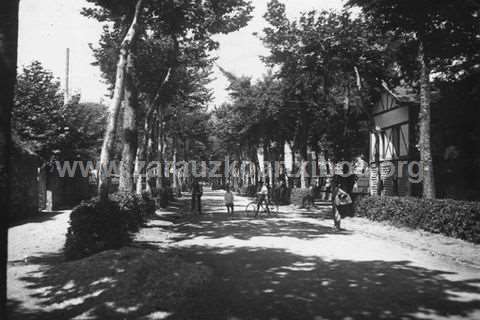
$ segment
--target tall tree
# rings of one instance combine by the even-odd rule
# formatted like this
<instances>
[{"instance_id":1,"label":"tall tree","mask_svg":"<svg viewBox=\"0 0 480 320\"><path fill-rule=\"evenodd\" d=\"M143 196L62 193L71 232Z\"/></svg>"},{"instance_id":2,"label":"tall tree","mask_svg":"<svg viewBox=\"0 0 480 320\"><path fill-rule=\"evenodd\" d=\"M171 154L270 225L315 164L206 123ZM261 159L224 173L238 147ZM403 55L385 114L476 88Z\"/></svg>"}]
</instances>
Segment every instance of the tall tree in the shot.
<instances>
[{"instance_id":1,"label":"tall tree","mask_svg":"<svg viewBox=\"0 0 480 320\"><path fill-rule=\"evenodd\" d=\"M165 1L151 0L145 2L145 10L141 26L145 30L149 28L149 33L169 35L176 39L201 41L205 42L208 52L214 49L219 45L210 37L216 33L226 33L234 31L246 24L250 17L251 6L249 2L244 0L222 1L191 2L186 0L178 1ZM107 0L88 0L101 6L101 8L85 10L85 14L101 20L113 20L116 25L121 27L128 19L124 18L129 7L129 1L114 2ZM111 153L107 150L113 150L113 143L115 136L116 122L112 121L107 130L104 152L102 152L101 164L105 164L111 157ZM101 175L99 189L101 195L104 199L108 193L108 177ZM117 82L114 87L114 97L121 97L124 88L118 88ZM120 105L118 99L114 98L115 108L111 110L118 110ZM117 79L124 68L117 68L116 75ZM118 63L120 66L122 56L120 54ZM119 51L122 53L122 46ZM118 112L112 115L117 116Z\"/></svg>"},{"instance_id":2,"label":"tall tree","mask_svg":"<svg viewBox=\"0 0 480 320\"><path fill-rule=\"evenodd\" d=\"M127 59L125 86L125 93L123 117L123 129L122 127L123 136L122 165L120 169L120 175L119 190L125 192L134 192L134 164L137 152L138 141L137 122L138 121L137 116L139 106L138 99L138 94L136 80L135 56L134 52L130 52Z\"/></svg>"},{"instance_id":3,"label":"tall tree","mask_svg":"<svg viewBox=\"0 0 480 320\"><path fill-rule=\"evenodd\" d=\"M34 61L30 65L24 66L22 72L18 75L15 99L16 107L12 114L13 128L19 136L20 140L27 141L31 145L33 150L45 158L49 158L53 150L57 148L65 136L64 109L62 93L60 90L60 84L51 72L45 69L40 62Z\"/></svg>"},{"instance_id":4,"label":"tall tree","mask_svg":"<svg viewBox=\"0 0 480 320\"><path fill-rule=\"evenodd\" d=\"M128 56L134 41L135 41L138 34L139 22L140 16L143 9L143 0L138 0L135 7L135 10L131 24L120 46L120 51L117 66L114 92L110 112L100 159L100 167L98 191L101 199L107 199L108 197L110 178L108 175L107 169L112 158L112 153L114 148L115 138L115 133L117 129L118 116L120 111L120 107L123 99L124 92L125 72Z\"/></svg>"},{"instance_id":5,"label":"tall tree","mask_svg":"<svg viewBox=\"0 0 480 320\"><path fill-rule=\"evenodd\" d=\"M371 20L361 15L353 18L347 10L339 13L326 11L320 12L314 11L303 13L297 21L287 19L285 5L276 0L269 2L266 18L270 25L264 29L263 41L270 50L270 54L263 59L268 65L277 67L277 77L283 80L285 104L297 111L290 116L294 134L294 148L304 154L306 146L317 150L320 140L320 150L338 159L348 159L365 151L366 141L358 138L358 131L366 138L367 129L376 133L369 106L377 99L383 80L394 86L399 79L394 67L397 43L392 38L391 34L386 34L374 25ZM361 73L361 81L357 78Z\"/></svg>"},{"instance_id":6,"label":"tall tree","mask_svg":"<svg viewBox=\"0 0 480 320\"><path fill-rule=\"evenodd\" d=\"M425 198L436 198L433 159L430 135L431 103L431 75L435 72L443 72L451 66L463 61L468 56L479 49L478 28L480 22L479 7L477 1L449 0L425 0L421 1L407 0L350 0L348 4L361 6L363 11L385 30L394 31L397 36L410 39L409 45L418 61L416 68L412 68L411 62L403 65L404 69L418 80L420 89L419 140L419 146L423 169L423 194Z\"/></svg>"},{"instance_id":7,"label":"tall tree","mask_svg":"<svg viewBox=\"0 0 480 320\"><path fill-rule=\"evenodd\" d=\"M172 37L179 48L182 44L195 43L202 43L199 52L210 52L218 46L211 36L217 33L226 33L234 31L245 25L250 18L249 14L252 8L249 2L244 0L224 1L217 1L193 2L185 0L181 1L163 1L151 0L145 2L145 10L141 25L142 29L146 31L144 35L159 39L166 36ZM128 14L129 2L121 1L117 3L105 0L89 0L101 6L101 8L94 9L86 9L85 14L101 20L113 21L118 33L121 34L125 21L129 21ZM153 114L157 119L153 119L153 123L163 123L160 118L164 117L164 108L158 108ZM108 186L108 179L101 179L99 189L103 193L101 197L106 197ZM112 126L106 131L114 133L105 141L110 141L110 145L113 149L113 141L115 131ZM111 157L107 152L103 152L102 162ZM154 103L158 103L158 94L154 94L155 99ZM159 105L167 106L168 102L162 101ZM115 84L114 97L118 86ZM115 73L118 79L118 67ZM180 50L175 50L177 54ZM159 96L163 98L163 93Z\"/></svg>"},{"instance_id":8,"label":"tall tree","mask_svg":"<svg viewBox=\"0 0 480 320\"><path fill-rule=\"evenodd\" d=\"M51 72L45 69L40 62L35 61L24 67L17 77L17 84L15 92L15 107L12 113L12 129L17 137L23 142L28 144L31 149L45 159L49 159L55 150L59 150L61 158L65 160L77 159L79 156L85 159L95 159L98 155L99 138L104 132L105 120L107 112L103 105L90 103L78 103L81 97L77 96L66 105L63 104L63 98L60 84Z\"/></svg>"},{"instance_id":9,"label":"tall tree","mask_svg":"<svg viewBox=\"0 0 480 320\"><path fill-rule=\"evenodd\" d=\"M16 78L17 52L18 26L18 0L5 0L0 3L0 72L3 75L0 78L0 192L2 196L0 198L0 206L2 210L0 233L0 317L6 319L7 315L6 308L7 304L6 291L6 275L7 261L8 239L8 218L10 209L9 198L9 184L10 180L9 171L9 155L11 148L11 127L10 123L14 94L14 89Z\"/></svg>"}]
</instances>

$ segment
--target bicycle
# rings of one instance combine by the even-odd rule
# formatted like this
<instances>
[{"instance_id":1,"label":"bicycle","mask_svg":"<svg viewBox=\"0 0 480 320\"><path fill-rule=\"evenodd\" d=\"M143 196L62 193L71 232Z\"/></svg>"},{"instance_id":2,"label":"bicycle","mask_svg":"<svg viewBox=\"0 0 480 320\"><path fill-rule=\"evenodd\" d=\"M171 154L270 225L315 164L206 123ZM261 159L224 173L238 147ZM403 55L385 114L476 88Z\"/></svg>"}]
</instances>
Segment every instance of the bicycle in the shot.
<instances>
[{"instance_id":1,"label":"bicycle","mask_svg":"<svg viewBox=\"0 0 480 320\"><path fill-rule=\"evenodd\" d=\"M278 205L274 204L270 201L269 200L266 206L264 201L259 202L259 201L258 197L255 201L251 201L246 205L245 210L247 217L256 217L262 214L266 214L267 216L274 215L272 216L276 216L278 215L279 207ZM268 209L267 211L267 207L268 205Z\"/></svg>"}]
</instances>

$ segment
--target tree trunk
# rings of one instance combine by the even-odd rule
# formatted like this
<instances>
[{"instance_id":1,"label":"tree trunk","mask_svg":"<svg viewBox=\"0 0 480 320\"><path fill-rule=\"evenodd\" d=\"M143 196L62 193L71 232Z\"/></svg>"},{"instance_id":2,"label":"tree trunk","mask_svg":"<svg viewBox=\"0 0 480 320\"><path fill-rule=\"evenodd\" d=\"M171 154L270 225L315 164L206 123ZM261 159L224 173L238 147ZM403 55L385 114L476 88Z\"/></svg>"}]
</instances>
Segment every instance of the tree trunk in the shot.
<instances>
[{"instance_id":1,"label":"tree trunk","mask_svg":"<svg viewBox=\"0 0 480 320\"><path fill-rule=\"evenodd\" d=\"M123 192L134 192L134 163L137 151L137 121L138 99L138 94L135 81L135 58L132 52L127 57L127 62L125 80L125 92L123 122L123 139L122 162L120 169L120 175L119 190Z\"/></svg>"},{"instance_id":2,"label":"tree trunk","mask_svg":"<svg viewBox=\"0 0 480 320\"><path fill-rule=\"evenodd\" d=\"M134 175L135 193L140 196L143 192L142 183L142 174L141 161L143 161L143 159L141 159L141 154L143 153L144 147L143 148L141 143L138 147L135 162Z\"/></svg>"},{"instance_id":3,"label":"tree trunk","mask_svg":"<svg viewBox=\"0 0 480 320\"><path fill-rule=\"evenodd\" d=\"M350 102L350 86L348 83L345 87L344 96L344 109L345 113L344 118L345 123L344 124L344 128L343 133L345 137L347 136L348 132L348 122L351 105Z\"/></svg>"},{"instance_id":4,"label":"tree trunk","mask_svg":"<svg viewBox=\"0 0 480 320\"><path fill-rule=\"evenodd\" d=\"M144 125L143 138L138 147L136 161L135 166L136 188L136 193L140 195L143 191L142 184L142 174L146 172L146 166L148 165L147 160L148 156L147 155L147 144L149 140L149 136L151 124L151 119L153 112L153 108L147 106L148 110L146 113L144 121ZM140 161L145 161L143 168L142 167Z\"/></svg>"},{"instance_id":5,"label":"tree trunk","mask_svg":"<svg viewBox=\"0 0 480 320\"><path fill-rule=\"evenodd\" d=\"M176 189L178 188L177 177L177 167L176 169L177 161L177 152L176 143L174 144L173 159L173 164L172 162L173 169L172 186L172 188Z\"/></svg>"},{"instance_id":6,"label":"tree trunk","mask_svg":"<svg viewBox=\"0 0 480 320\"><path fill-rule=\"evenodd\" d=\"M308 162L307 155L307 146L305 145L303 145L300 151L301 162L299 167L301 171L300 174L301 179L300 184L300 188L305 189L307 188L307 180L306 173L304 169L305 167L304 165L307 160Z\"/></svg>"},{"instance_id":7,"label":"tree trunk","mask_svg":"<svg viewBox=\"0 0 480 320\"><path fill-rule=\"evenodd\" d=\"M431 134L430 130L431 120L430 79L429 80L430 72L426 59L423 44L420 40L418 58L420 66L420 99L419 126L419 130L420 138L419 142L420 150L420 156L423 169L423 197L429 199L433 199L436 197L434 176L433 160L431 148Z\"/></svg>"},{"instance_id":8,"label":"tree trunk","mask_svg":"<svg viewBox=\"0 0 480 320\"><path fill-rule=\"evenodd\" d=\"M158 152L158 128L159 130L158 113L156 109L153 113L152 118L150 122L150 128L148 133L147 152L147 163L153 162ZM147 176L146 174L147 184L147 192L153 192L156 188L156 181L155 177L151 175L151 170L147 170Z\"/></svg>"},{"instance_id":9,"label":"tree trunk","mask_svg":"<svg viewBox=\"0 0 480 320\"><path fill-rule=\"evenodd\" d=\"M14 102L14 88L16 80L17 50L18 26L18 0L2 0L0 4L0 38L0 79L0 123L0 207L2 211L0 222L0 304L0 318L7 319L6 310L7 301L6 294L6 279L8 228L8 218L11 211L9 199L10 199L10 169L9 155L11 148L11 113Z\"/></svg>"},{"instance_id":10,"label":"tree trunk","mask_svg":"<svg viewBox=\"0 0 480 320\"><path fill-rule=\"evenodd\" d=\"M150 156L152 151L153 141L153 133L152 129L153 125L153 120L155 116L155 105L159 98L161 93L161 90L168 81L169 81L172 68L169 68L166 74L155 95L150 98L147 107L147 111L145 116L143 141L141 142L137 151L137 159L135 165L135 177L137 177L136 184L136 193L140 195L143 191L142 186L142 173L145 172L146 184L147 192L152 192L149 184L148 170L147 172L149 161L152 161L153 157ZM140 161L145 161L143 170L140 165Z\"/></svg>"},{"instance_id":11,"label":"tree trunk","mask_svg":"<svg viewBox=\"0 0 480 320\"><path fill-rule=\"evenodd\" d=\"M165 140L164 119L164 110L163 106L159 106L159 124L158 147L158 152L159 150L158 158L160 165L159 170L159 174L157 177L157 185L160 189L164 189L164 182L165 178L164 176L165 164L164 166L165 159L164 155L165 143L164 138Z\"/></svg>"},{"instance_id":12,"label":"tree trunk","mask_svg":"<svg viewBox=\"0 0 480 320\"><path fill-rule=\"evenodd\" d=\"M101 200L107 200L109 191L110 177L107 169L111 160L115 142L115 135L118 123L118 117L124 93L125 71L128 55L132 45L137 35L138 21L142 7L142 0L138 0L135 9L135 13L132 22L126 35L120 47L119 59L117 64L115 85L114 88L114 93L109 114L108 121L100 158L100 166L98 192Z\"/></svg>"}]
</instances>

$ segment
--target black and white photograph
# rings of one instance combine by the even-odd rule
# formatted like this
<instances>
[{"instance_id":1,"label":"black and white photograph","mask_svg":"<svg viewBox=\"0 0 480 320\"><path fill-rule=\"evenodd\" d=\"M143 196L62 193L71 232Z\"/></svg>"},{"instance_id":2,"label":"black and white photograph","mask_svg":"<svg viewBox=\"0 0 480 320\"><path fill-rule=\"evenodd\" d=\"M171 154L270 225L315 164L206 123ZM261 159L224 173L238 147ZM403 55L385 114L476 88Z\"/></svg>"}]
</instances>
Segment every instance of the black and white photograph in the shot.
<instances>
[{"instance_id":1,"label":"black and white photograph","mask_svg":"<svg viewBox=\"0 0 480 320\"><path fill-rule=\"evenodd\" d=\"M184 320L365 320L387 319L480 320L480 0L0 0L0 319L13 320L99 319Z\"/></svg>"}]
</instances>

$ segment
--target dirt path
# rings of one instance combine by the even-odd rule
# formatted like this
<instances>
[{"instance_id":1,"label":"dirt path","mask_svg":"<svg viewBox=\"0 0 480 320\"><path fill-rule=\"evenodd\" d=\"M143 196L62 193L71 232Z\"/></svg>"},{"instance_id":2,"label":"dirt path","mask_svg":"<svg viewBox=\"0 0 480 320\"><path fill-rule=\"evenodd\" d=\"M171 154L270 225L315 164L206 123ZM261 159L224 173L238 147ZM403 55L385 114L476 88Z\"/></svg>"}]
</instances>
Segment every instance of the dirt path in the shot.
<instances>
[{"instance_id":1,"label":"dirt path","mask_svg":"<svg viewBox=\"0 0 480 320\"><path fill-rule=\"evenodd\" d=\"M31 290L29 282L24 279L25 275L41 276L42 266L50 261L62 260L62 251L65 241L65 235L67 231L70 211L60 211L52 213L45 213L41 217L27 221L17 226L9 228L8 241L7 287L7 294L9 300L19 304L17 307L27 309L34 309L38 307L42 299L38 297L36 290Z\"/></svg>"},{"instance_id":2,"label":"dirt path","mask_svg":"<svg viewBox=\"0 0 480 320\"><path fill-rule=\"evenodd\" d=\"M207 192L203 198L205 216L197 217L169 212L152 222L138 237L138 243L176 254L187 260L206 265L214 270L214 280L200 292L193 293L187 304L183 306L167 319L382 319L480 319L480 269L474 266L456 262L449 257L432 253L421 246L417 248L399 231L388 239L389 228L375 223L364 228L364 233L356 229L363 220L346 221L345 226L352 231L337 233L331 227L331 221L325 219L328 207L313 211L295 210L291 207L283 207L278 217L266 219L250 219L242 216L242 209L247 202L246 198L236 197L237 214L227 217L220 192ZM468 248L479 253L478 247Z\"/></svg>"},{"instance_id":3,"label":"dirt path","mask_svg":"<svg viewBox=\"0 0 480 320\"><path fill-rule=\"evenodd\" d=\"M309 211L297 209L291 206L281 207L279 216L266 219L245 218L242 211L249 199L236 196L236 215L226 216L221 192L206 192L203 198L204 215L200 217L187 214L189 199L183 199L168 210L160 212L138 235L134 247L154 249L190 262L204 265L212 270L212 279L198 291L189 293L187 301L171 310L160 310L153 319L229 319L314 319L480 319L480 280L479 247L461 241L421 232L399 229L356 218L345 221L344 225L348 231L337 233L331 227L332 223L328 216L328 205ZM61 212L10 229L9 236L8 291L9 299L19 304L15 307L24 320L24 315L30 315L29 319L37 319L47 287L35 285L34 277L44 277L42 272L59 262L68 220L68 212ZM93 284L105 280L99 279L88 286L70 287L61 283L55 285L63 290L77 289L73 296L83 297ZM103 303L95 296L88 296L88 307L77 307L82 310ZM60 303L64 303L62 292L52 292ZM117 319L130 319L126 314ZM70 319L67 312L61 319ZM80 313L78 319L88 319ZM69 278L83 278L77 274Z\"/></svg>"}]
</instances>

